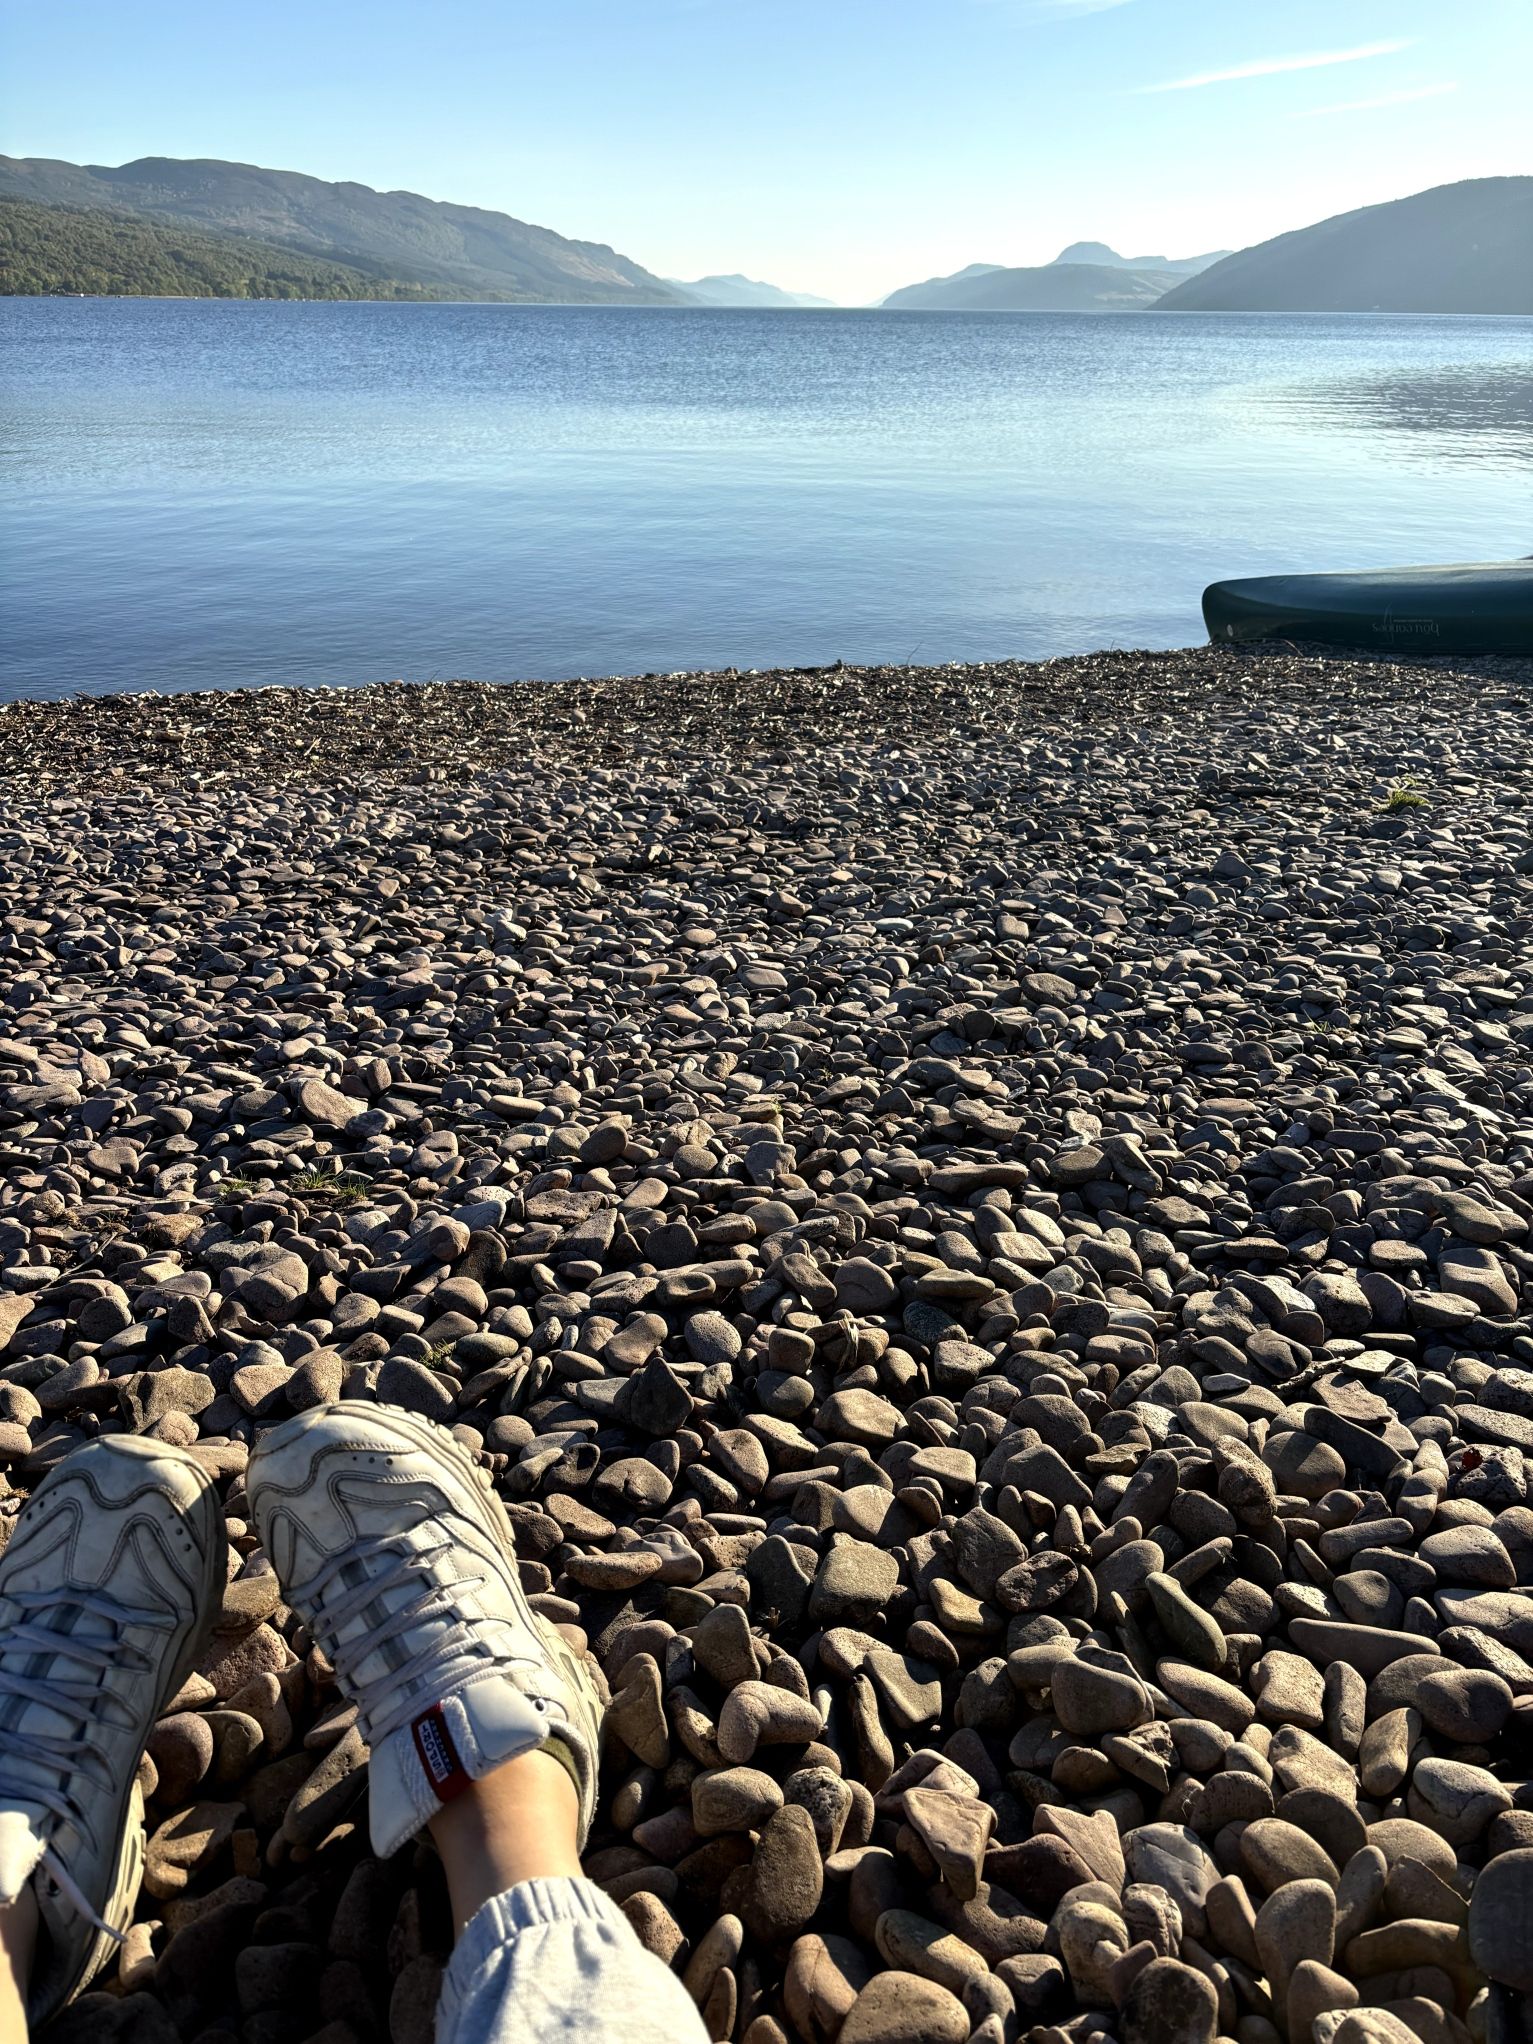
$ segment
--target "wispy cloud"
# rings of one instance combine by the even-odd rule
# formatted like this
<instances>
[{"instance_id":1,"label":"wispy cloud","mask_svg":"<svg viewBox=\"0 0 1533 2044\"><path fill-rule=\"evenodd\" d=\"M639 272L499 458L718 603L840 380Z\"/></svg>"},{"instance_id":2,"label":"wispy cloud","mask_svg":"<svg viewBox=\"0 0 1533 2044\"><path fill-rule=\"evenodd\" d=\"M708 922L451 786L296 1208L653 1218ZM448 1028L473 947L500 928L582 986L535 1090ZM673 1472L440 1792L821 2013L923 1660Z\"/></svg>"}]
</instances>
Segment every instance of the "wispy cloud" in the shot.
<instances>
[{"instance_id":1,"label":"wispy cloud","mask_svg":"<svg viewBox=\"0 0 1533 2044\"><path fill-rule=\"evenodd\" d=\"M1375 97L1296 110L1292 118L1306 118L1355 113L1396 106L1437 97L1459 90L1457 81L1404 90Z\"/></svg>"},{"instance_id":2,"label":"wispy cloud","mask_svg":"<svg viewBox=\"0 0 1533 2044\"><path fill-rule=\"evenodd\" d=\"M1381 41L1347 49L1270 58L1139 88L1142 93L1160 93L1196 89L1218 84L1323 68L1391 55L1411 47L1411 40Z\"/></svg>"}]
</instances>

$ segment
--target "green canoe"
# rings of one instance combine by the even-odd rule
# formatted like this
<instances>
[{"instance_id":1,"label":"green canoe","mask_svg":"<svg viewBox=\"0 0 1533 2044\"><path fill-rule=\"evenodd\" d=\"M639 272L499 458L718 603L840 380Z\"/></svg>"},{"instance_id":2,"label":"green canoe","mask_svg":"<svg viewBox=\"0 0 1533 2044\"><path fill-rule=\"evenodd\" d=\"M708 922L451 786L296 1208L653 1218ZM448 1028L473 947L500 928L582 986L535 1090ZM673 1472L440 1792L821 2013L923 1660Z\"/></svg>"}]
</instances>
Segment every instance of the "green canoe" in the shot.
<instances>
[{"instance_id":1,"label":"green canoe","mask_svg":"<svg viewBox=\"0 0 1533 2044\"><path fill-rule=\"evenodd\" d=\"M1206 589L1201 603L1210 639L1217 643L1280 638L1395 654L1472 653L1533 654L1533 560L1350 573L1272 576L1215 582Z\"/></svg>"}]
</instances>

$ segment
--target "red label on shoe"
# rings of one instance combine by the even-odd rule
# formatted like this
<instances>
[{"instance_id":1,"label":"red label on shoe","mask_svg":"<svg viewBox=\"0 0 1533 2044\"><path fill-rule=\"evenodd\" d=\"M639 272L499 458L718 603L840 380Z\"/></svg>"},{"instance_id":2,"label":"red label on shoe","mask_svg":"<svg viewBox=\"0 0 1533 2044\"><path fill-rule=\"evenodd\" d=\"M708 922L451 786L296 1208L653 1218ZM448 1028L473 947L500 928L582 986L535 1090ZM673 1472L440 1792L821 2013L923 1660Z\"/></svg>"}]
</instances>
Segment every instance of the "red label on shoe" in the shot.
<instances>
[{"instance_id":1,"label":"red label on shoe","mask_svg":"<svg viewBox=\"0 0 1533 2044\"><path fill-rule=\"evenodd\" d=\"M440 1802L448 1802L471 1786L471 1779L462 1765L439 1704L413 1722L412 1729L414 1740L427 1780Z\"/></svg>"}]
</instances>

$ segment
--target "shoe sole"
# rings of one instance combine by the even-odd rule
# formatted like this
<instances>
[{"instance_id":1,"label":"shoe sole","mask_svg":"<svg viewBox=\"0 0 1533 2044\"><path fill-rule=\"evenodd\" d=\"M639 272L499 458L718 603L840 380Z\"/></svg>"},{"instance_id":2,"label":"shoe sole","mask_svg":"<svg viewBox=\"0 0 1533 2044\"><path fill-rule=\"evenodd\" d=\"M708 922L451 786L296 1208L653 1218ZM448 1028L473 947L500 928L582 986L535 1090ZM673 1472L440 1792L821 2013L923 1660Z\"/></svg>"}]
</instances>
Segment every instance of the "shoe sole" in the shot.
<instances>
[{"instance_id":1,"label":"shoe sole","mask_svg":"<svg viewBox=\"0 0 1533 2044\"><path fill-rule=\"evenodd\" d=\"M200 1661L210 1640L221 1603L221 1586L227 1542L220 1539L224 1515L213 1480L191 1454L170 1444L154 1444L152 1453L140 1451L137 1436L108 1437L117 1451L127 1448L146 1462L168 1461L194 1472L202 1486L187 1514L207 1521L196 1529L202 1534L203 1580L199 1588L198 1617L182 1650L159 1689L149 1721L150 1730ZM146 1857L145 1805L136 1769L115 1820L122 1843L102 1919L122 1934L130 1927L140 1890ZM118 1939L106 1932L98 1932L86 1949L84 1964L53 2010L35 2019L39 2026L84 1991L120 1949Z\"/></svg>"},{"instance_id":2,"label":"shoe sole","mask_svg":"<svg viewBox=\"0 0 1533 2044\"><path fill-rule=\"evenodd\" d=\"M500 1509L491 1478L449 1431L396 1407L342 1399L284 1421L262 1436L251 1454L246 1474L247 1497L260 1479L260 1465L267 1455L281 1452L329 1419L358 1420L401 1437L405 1447L452 1471L463 1483L483 1528L492 1534L507 1563L509 1579L526 1621L544 1643L557 1674L574 1687L583 1676L595 1691L597 1701L592 1710L598 1744L603 1715L601 1670L591 1653L578 1654L552 1623L533 1610L521 1582L514 1540L504 1511ZM572 1676L565 1673L561 1661L586 1665Z\"/></svg>"}]
</instances>

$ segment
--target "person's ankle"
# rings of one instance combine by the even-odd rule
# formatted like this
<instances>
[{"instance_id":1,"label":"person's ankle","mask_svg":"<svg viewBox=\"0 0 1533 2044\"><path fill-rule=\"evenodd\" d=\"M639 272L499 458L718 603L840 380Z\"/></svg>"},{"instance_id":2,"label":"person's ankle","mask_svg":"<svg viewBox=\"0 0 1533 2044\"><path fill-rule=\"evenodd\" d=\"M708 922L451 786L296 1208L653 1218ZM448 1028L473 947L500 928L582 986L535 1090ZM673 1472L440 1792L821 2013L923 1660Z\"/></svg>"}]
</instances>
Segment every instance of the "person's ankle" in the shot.
<instances>
[{"instance_id":1,"label":"person's ankle","mask_svg":"<svg viewBox=\"0 0 1533 2044\"><path fill-rule=\"evenodd\" d=\"M26 2011L29 1983L38 1930L38 1910L31 1885L25 1886L12 1904L0 1906L0 2044L27 2044Z\"/></svg>"},{"instance_id":2,"label":"person's ankle","mask_svg":"<svg viewBox=\"0 0 1533 2044\"><path fill-rule=\"evenodd\" d=\"M430 1819L429 1827L446 1871L456 1925L460 1932L484 1903L526 1879L579 1877L579 1798L570 1770L546 1746L507 1761L448 1803Z\"/></svg>"}]
</instances>

